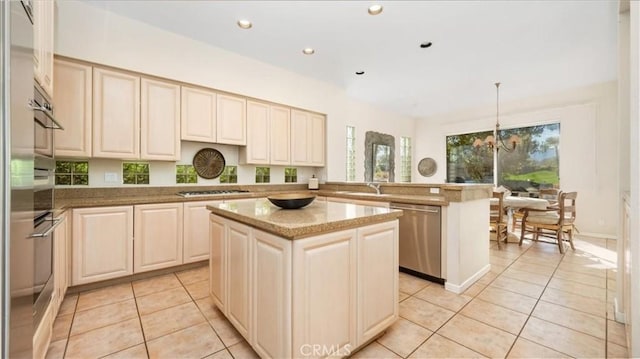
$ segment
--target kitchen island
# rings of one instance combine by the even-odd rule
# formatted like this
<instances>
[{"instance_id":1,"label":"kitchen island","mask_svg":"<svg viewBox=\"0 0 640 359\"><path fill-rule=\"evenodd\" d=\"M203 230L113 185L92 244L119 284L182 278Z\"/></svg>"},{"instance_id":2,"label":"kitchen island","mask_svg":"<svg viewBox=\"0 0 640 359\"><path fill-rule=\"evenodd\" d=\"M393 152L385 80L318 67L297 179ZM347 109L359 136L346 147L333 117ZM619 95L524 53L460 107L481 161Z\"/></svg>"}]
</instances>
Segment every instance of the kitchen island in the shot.
<instances>
[{"instance_id":1,"label":"kitchen island","mask_svg":"<svg viewBox=\"0 0 640 359\"><path fill-rule=\"evenodd\" d=\"M210 210L210 296L221 311L261 357L285 358L296 357L347 356L377 337L398 318L398 218L403 212L386 208L332 202L316 201L304 208L295 210L283 210L271 204L266 198L231 202L206 207Z\"/></svg>"}]
</instances>

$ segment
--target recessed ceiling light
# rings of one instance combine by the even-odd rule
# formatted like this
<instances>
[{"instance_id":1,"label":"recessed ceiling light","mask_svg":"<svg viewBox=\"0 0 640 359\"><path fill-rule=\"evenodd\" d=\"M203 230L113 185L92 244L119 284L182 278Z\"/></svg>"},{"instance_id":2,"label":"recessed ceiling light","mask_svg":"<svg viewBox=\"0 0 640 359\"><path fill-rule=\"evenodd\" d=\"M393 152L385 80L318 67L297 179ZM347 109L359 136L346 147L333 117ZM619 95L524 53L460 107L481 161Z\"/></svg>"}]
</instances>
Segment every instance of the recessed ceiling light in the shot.
<instances>
[{"instance_id":1,"label":"recessed ceiling light","mask_svg":"<svg viewBox=\"0 0 640 359\"><path fill-rule=\"evenodd\" d=\"M312 48L305 48L301 51L306 55L311 55L315 53L315 50Z\"/></svg>"},{"instance_id":2,"label":"recessed ceiling light","mask_svg":"<svg viewBox=\"0 0 640 359\"><path fill-rule=\"evenodd\" d=\"M355 74L358 75L362 75L366 72L362 71L356 71Z\"/></svg>"},{"instance_id":3,"label":"recessed ceiling light","mask_svg":"<svg viewBox=\"0 0 640 359\"><path fill-rule=\"evenodd\" d=\"M378 4L373 4L375 5L371 5L368 9L368 13L371 15L377 15L381 13L383 9L383 6Z\"/></svg>"},{"instance_id":4,"label":"recessed ceiling light","mask_svg":"<svg viewBox=\"0 0 640 359\"><path fill-rule=\"evenodd\" d=\"M420 44L420 48L428 48L432 46L432 42L424 42Z\"/></svg>"},{"instance_id":5,"label":"recessed ceiling light","mask_svg":"<svg viewBox=\"0 0 640 359\"><path fill-rule=\"evenodd\" d=\"M241 28L244 29L249 29L253 26L252 25L251 21L245 19L241 19L237 21L237 25Z\"/></svg>"}]
</instances>

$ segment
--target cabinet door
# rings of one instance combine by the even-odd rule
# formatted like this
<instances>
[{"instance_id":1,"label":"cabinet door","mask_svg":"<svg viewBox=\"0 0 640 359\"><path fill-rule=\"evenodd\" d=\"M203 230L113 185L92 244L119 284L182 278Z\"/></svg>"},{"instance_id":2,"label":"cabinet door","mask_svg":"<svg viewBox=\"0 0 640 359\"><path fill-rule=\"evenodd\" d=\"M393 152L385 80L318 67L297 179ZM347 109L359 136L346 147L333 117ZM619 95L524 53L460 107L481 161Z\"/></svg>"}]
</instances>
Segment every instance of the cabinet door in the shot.
<instances>
[{"instance_id":1,"label":"cabinet door","mask_svg":"<svg viewBox=\"0 0 640 359\"><path fill-rule=\"evenodd\" d=\"M186 86L182 86L181 131L181 139L186 140L212 143L216 142L216 93L201 89Z\"/></svg>"},{"instance_id":2,"label":"cabinet door","mask_svg":"<svg viewBox=\"0 0 640 359\"><path fill-rule=\"evenodd\" d=\"M73 245L72 260L72 285L84 284L133 274L133 206L120 206L118 207L106 207L74 209L72 224L73 230L72 241Z\"/></svg>"},{"instance_id":3,"label":"cabinet door","mask_svg":"<svg viewBox=\"0 0 640 359\"><path fill-rule=\"evenodd\" d=\"M325 165L325 143L326 139L325 132L325 117L317 114L311 114L309 119L311 132L309 136L309 142L310 162L312 166L321 167Z\"/></svg>"},{"instance_id":4,"label":"cabinet door","mask_svg":"<svg viewBox=\"0 0 640 359\"><path fill-rule=\"evenodd\" d=\"M291 151L290 145L291 143L290 116L290 109L285 107L277 106L270 106L270 163L274 165L288 165L291 163L291 159L290 155Z\"/></svg>"},{"instance_id":5,"label":"cabinet door","mask_svg":"<svg viewBox=\"0 0 640 359\"><path fill-rule=\"evenodd\" d=\"M221 311L226 313L227 296L227 289L226 285L227 281L227 246L226 233L227 229L224 220L216 215L210 214L209 219L210 256L209 264L210 270L210 295L214 303Z\"/></svg>"},{"instance_id":6,"label":"cabinet door","mask_svg":"<svg viewBox=\"0 0 640 359\"><path fill-rule=\"evenodd\" d=\"M297 110L291 110L291 165L297 165L306 166L310 164L309 150L308 152L310 138L308 133L310 132L309 125L310 114L308 112Z\"/></svg>"},{"instance_id":7,"label":"cabinet door","mask_svg":"<svg viewBox=\"0 0 640 359\"><path fill-rule=\"evenodd\" d=\"M68 273L69 269L68 256L68 223L65 212L58 218L62 221L55 230L53 235L54 245L53 253L54 253L53 263L54 287L52 305L54 306L53 317L57 317L58 310L64 298L68 285Z\"/></svg>"},{"instance_id":8,"label":"cabinet door","mask_svg":"<svg viewBox=\"0 0 640 359\"><path fill-rule=\"evenodd\" d=\"M141 78L141 122L140 126L141 134L141 158L151 160L180 160L180 86L176 84L168 82Z\"/></svg>"},{"instance_id":9,"label":"cabinet door","mask_svg":"<svg viewBox=\"0 0 640 359\"><path fill-rule=\"evenodd\" d=\"M253 314L252 326L253 330L253 347L261 358L288 358L298 356L292 355L291 348L291 286L291 277L292 273L291 262L291 241L257 230L253 230L253 266L252 271L253 283L252 287L254 291L252 296Z\"/></svg>"},{"instance_id":10,"label":"cabinet door","mask_svg":"<svg viewBox=\"0 0 640 359\"><path fill-rule=\"evenodd\" d=\"M60 121L65 130L55 132L55 155L65 157L92 157L92 70L91 66L79 63L56 59L54 69L54 75L56 86L54 92L56 118Z\"/></svg>"},{"instance_id":11,"label":"cabinet door","mask_svg":"<svg viewBox=\"0 0 640 359\"><path fill-rule=\"evenodd\" d=\"M308 353L308 343L323 345L327 348L335 348L338 353L355 348L356 334L355 312L356 308L356 230L348 230L305 239L293 241L293 304L293 353Z\"/></svg>"},{"instance_id":12,"label":"cabinet door","mask_svg":"<svg viewBox=\"0 0 640 359\"><path fill-rule=\"evenodd\" d=\"M217 114L216 118L217 136L217 143L237 145L246 145L246 100L240 97L218 94L217 97Z\"/></svg>"},{"instance_id":13,"label":"cabinet door","mask_svg":"<svg viewBox=\"0 0 640 359\"><path fill-rule=\"evenodd\" d=\"M209 240L209 215L211 212L205 207L208 205L218 205L223 201L200 201L198 202L184 202L183 225L183 263L188 263L205 260L209 259L209 253L210 249Z\"/></svg>"},{"instance_id":14,"label":"cabinet door","mask_svg":"<svg viewBox=\"0 0 640 359\"><path fill-rule=\"evenodd\" d=\"M227 317L237 330L248 342L252 342L250 336L251 300L251 270L250 266L251 260L251 228L233 221L227 221L227 243L228 257L227 261L228 269L228 275L227 279L228 287Z\"/></svg>"},{"instance_id":15,"label":"cabinet door","mask_svg":"<svg viewBox=\"0 0 640 359\"><path fill-rule=\"evenodd\" d=\"M41 1L35 1L31 2L33 7L34 23L33 29L34 39L33 45L34 51L33 55L34 63L34 77L48 95L53 97L53 51L54 19L54 6L55 4L53 0L43 0Z\"/></svg>"},{"instance_id":16,"label":"cabinet door","mask_svg":"<svg viewBox=\"0 0 640 359\"><path fill-rule=\"evenodd\" d=\"M242 152L241 156L243 161L249 164L270 164L270 108L268 104L252 101L247 101L247 144L245 148L241 148Z\"/></svg>"},{"instance_id":17,"label":"cabinet door","mask_svg":"<svg viewBox=\"0 0 640 359\"><path fill-rule=\"evenodd\" d=\"M93 67L93 126L93 156L101 158L138 159L140 154L140 78L128 73Z\"/></svg>"},{"instance_id":18,"label":"cabinet door","mask_svg":"<svg viewBox=\"0 0 640 359\"><path fill-rule=\"evenodd\" d=\"M398 318L398 220L372 225L358 229L357 240L357 267L358 280L357 299L358 316L357 321L357 346L361 345L373 338Z\"/></svg>"},{"instance_id":19,"label":"cabinet door","mask_svg":"<svg viewBox=\"0 0 640 359\"><path fill-rule=\"evenodd\" d=\"M164 204L135 205L134 250L134 273L175 266L182 264L182 224L183 220L182 203L168 203Z\"/></svg>"}]
</instances>

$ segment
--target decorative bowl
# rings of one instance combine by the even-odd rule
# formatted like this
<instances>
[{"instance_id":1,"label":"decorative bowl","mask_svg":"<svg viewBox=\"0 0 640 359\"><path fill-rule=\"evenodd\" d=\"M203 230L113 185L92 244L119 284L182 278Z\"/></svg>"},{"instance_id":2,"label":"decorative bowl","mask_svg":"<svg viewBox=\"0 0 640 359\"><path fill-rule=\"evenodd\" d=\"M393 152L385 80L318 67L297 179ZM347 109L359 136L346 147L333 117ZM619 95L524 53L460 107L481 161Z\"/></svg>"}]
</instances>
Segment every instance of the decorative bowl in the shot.
<instances>
[{"instance_id":1,"label":"decorative bowl","mask_svg":"<svg viewBox=\"0 0 640 359\"><path fill-rule=\"evenodd\" d=\"M308 205L314 200L316 196L311 194L303 193L287 193L285 194L280 194L272 195L267 197L270 202L279 207L285 209L298 209Z\"/></svg>"}]
</instances>

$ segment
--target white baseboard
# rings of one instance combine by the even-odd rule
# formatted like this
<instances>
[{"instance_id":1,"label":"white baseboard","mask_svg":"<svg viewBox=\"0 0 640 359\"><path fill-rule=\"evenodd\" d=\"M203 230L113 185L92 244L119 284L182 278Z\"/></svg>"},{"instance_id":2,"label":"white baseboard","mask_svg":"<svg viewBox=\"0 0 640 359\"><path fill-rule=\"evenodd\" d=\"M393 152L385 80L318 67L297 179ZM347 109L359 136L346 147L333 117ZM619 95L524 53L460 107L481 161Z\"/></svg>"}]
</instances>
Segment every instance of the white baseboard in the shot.
<instances>
[{"instance_id":1,"label":"white baseboard","mask_svg":"<svg viewBox=\"0 0 640 359\"><path fill-rule=\"evenodd\" d=\"M577 237L584 236L589 237L593 237L597 238L608 239L617 240L617 236L612 234L608 234L589 232L581 232L574 235Z\"/></svg>"},{"instance_id":2,"label":"white baseboard","mask_svg":"<svg viewBox=\"0 0 640 359\"><path fill-rule=\"evenodd\" d=\"M489 272L491 268L491 264L488 264L466 280L461 284L459 285L448 282L445 282L445 289L454 293L459 294L463 293L467 289L472 285L485 274Z\"/></svg>"}]
</instances>

